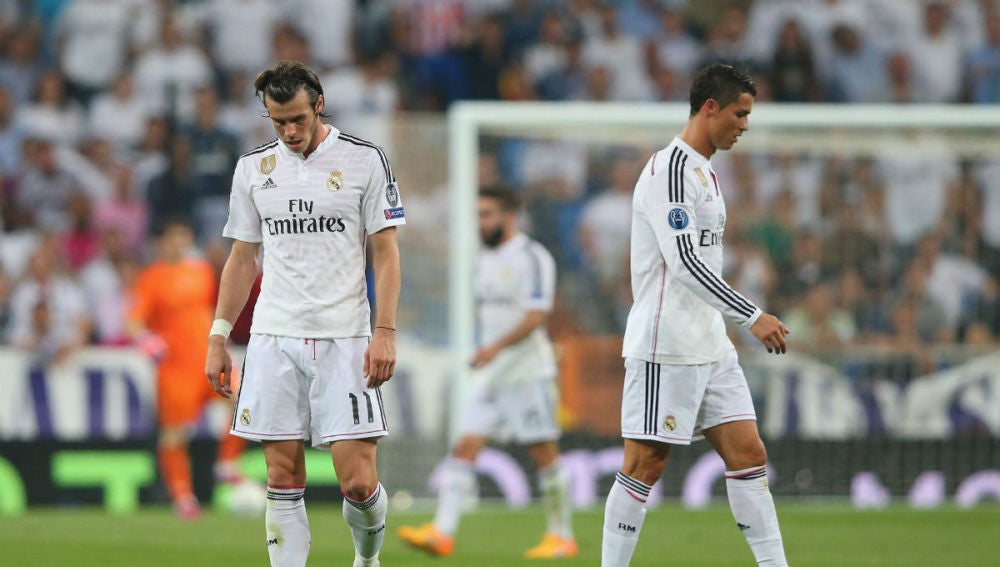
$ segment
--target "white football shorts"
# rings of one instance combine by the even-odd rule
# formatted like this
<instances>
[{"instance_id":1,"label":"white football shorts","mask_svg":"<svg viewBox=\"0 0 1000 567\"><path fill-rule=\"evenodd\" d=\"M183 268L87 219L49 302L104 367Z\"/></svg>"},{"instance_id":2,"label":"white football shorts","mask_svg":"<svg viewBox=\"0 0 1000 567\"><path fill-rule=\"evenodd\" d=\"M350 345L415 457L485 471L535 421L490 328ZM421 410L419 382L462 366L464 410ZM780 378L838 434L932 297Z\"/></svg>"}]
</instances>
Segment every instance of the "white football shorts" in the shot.
<instances>
[{"instance_id":1,"label":"white football shorts","mask_svg":"<svg viewBox=\"0 0 1000 567\"><path fill-rule=\"evenodd\" d=\"M627 357L621 419L623 437L686 445L703 438L702 431L727 422L757 419L751 397L735 348L716 362L702 365L665 365Z\"/></svg>"},{"instance_id":2,"label":"white football shorts","mask_svg":"<svg viewBox=\"0 0 1000 567\"><path fill-rule=\"evenodd\" d=\"M368 388L362 371L364 354L370 339L363 337L323 340L282 337L253 334L247 347L241 384L230 434L255 441L310 440L313 447L326 448L334 441L387 436L387 426L380 390Z\"/></svg>"},{"instance_id":3,"label":"white football shorts","mask_svg":"<svg viewBox=\"0 0 1000 567\"><path fill-rule=\"evenodd\" d=\"M557 422L558 390L554 379L494 383L482 379L473 380L466 392L462 411L461 434L479 435L498 441L511 441L522 444L529 444L557 440L561 433Z\"/></svg>"}]
</instances>

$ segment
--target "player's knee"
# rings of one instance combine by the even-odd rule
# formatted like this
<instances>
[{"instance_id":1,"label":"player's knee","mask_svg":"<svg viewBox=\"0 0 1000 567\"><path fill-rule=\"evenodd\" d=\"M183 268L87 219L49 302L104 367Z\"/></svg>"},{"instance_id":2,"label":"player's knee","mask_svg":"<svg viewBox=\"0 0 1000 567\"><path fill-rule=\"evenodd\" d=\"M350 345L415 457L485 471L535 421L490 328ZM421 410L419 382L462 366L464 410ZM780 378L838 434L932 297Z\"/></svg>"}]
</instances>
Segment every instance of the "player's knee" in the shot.
<instances>
[{"instance_id":1,"label":"player's knee","mask_svg":"<svg viewBox=\"0 0 1000 567\"><path fill-rule=\"evenodd\" d=\"M730 470L739 470L766 465L767 457L766 449L762 441L758 440L741 447L731 458L727 465Z\"/></svg>"},{"instance_id":2,"label":"player's knee","mask_svg":"<svg viewBox=\"0 0 1000 567\"><path fill-rule=\"evenodd\" d=\"M341 489L344 495L349 498L356 501L361 501L367 499L375 489L378 482L376 478L371 478L356 476L341 479Z\"/></svg>"},{"instance_id":3,"label":"player's knee","mask_svg":"<svg viewBox=\"0 0 1000 567\"><path fill-rule=\"evenodd\" d=\"M455 458L473 462L485 444L483 441L476 437L463 437L457 442L452 451L452 456Z\"/></svg>"}]
</instances>

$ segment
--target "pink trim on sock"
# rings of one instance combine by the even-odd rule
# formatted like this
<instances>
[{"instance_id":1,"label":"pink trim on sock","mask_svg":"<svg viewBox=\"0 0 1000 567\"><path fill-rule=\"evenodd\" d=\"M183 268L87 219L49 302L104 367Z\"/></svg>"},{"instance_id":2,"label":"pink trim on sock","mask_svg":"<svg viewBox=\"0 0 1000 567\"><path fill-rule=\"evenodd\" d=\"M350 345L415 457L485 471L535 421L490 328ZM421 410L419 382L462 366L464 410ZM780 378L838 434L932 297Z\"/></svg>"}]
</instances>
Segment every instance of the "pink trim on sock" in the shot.
<instances>
[{"instance_id":1,"label":"pink trim on sock","mask_svg":"<svg viewBox=\"0 0 1000 567\"><path fill-rule=\"evenodd\" d=\"M352 498L345 492L341 489L342 494L345 498L354 502L362 503L366 501L372 497L379 488L379 482L377 481L375 486L368 495L361 499L357 500Z\"/></svg>"},{"instance_id":2,"label":"pink trim on sock","mask_svg":"<svg viewBox=\"0 0 1000 567\"><path fill-rule=\"evenodd\" d=\"M728 479L740 479L745 478L751 476L758 475L766 470L766 465L758 467L737 472L739 473L731 473L727 472L725 476Z\"/></svg>"},{"instance_id":3,"label":"pink trim on sock","mask_svg":"<svg viewBox=\"0 0 1000 567\"><path fill-rule=\"evenodd\" d=\"M644 499L639 496L630 490L626 488L623 487L623 490L629 495L633 498L641 503L646 503L646 499Z\"/></svg>"},{"instance_id":4,"label":"pink trim on sock","mask_svg":"<svg viewBox=\"0 0 1000 567\"><path fill-rule=\"evenodd\" d=\"M266 484L267 488L273 489L284 490L292 490L305 489L307 485L276 485Z\"/></svg>"}]
</instances>

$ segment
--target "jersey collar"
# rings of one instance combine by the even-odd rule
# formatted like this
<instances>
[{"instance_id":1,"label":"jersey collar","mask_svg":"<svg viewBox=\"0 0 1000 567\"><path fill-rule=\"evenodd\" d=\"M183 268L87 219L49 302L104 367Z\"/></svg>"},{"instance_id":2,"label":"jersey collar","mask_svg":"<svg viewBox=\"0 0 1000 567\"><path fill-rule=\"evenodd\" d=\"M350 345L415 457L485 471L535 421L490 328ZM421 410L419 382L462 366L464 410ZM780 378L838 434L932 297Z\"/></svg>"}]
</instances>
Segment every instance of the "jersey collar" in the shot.
<instances>
[{"instance_id":1,"label":"jersey collar","mask_svg":"<svg viewBox=\"0 0 1000 567\"><path fill-rule=\"evenodd\" d=\"M323 153L327 149L332 146L340 134L340 131L334 126L327 124L321 125L327 130L328 134L324 140L317 147L307 158L302 158L301 155L292 151L279 139L279 146L285 154L298 160L307 161Z\"/></svg>"},{"instance_id":2,"label":"jersey collar","mask_svg":"<svg viewBox=\"0 0 1000 567\"><path fill-rule=\"evenodd\" d=\"M675 144L683 150L689 157L691 167L700 167L709 163L710 160L701 154L681 139L680 136L675 136Z\"/></svg>"}]
</instances>

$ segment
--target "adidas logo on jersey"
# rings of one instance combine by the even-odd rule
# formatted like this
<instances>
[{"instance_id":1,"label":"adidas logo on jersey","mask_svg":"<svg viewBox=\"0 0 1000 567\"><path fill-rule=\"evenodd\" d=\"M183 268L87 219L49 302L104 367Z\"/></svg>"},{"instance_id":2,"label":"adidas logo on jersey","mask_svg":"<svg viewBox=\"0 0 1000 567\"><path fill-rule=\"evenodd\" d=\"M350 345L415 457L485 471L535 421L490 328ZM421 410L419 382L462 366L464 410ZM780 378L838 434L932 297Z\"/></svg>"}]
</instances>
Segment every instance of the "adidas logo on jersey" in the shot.
<instances>
[{"instance_id":1,"label":"adidas logo on jersey","mask_svg":"<svg viewBox=\"0 0 1000 567\"><path fill-rule=\"evenodd\" d=\"M261 190L274 189L278 188L276 184L269 176L265 183L261 186Z\"/></svg>"}]
</instances>

